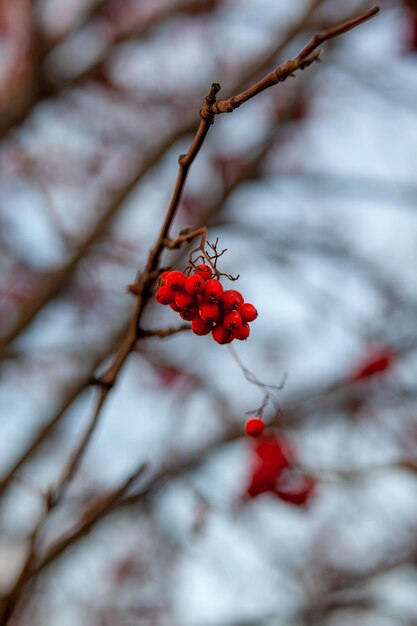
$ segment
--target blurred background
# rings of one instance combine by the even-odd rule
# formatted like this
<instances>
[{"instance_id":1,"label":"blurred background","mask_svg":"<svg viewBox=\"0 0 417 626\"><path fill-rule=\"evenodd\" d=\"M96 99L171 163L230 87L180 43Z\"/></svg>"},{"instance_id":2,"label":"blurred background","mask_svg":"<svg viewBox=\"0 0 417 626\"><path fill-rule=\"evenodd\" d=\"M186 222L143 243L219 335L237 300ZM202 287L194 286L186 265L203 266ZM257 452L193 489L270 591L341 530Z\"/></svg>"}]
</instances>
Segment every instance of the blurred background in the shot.
<instances>
[{"instance_id":1,"label":"blurred background","mask_svg":"<svg viewBox=\"0 0 417 626\"><path fill-rule=\"evenodd\" d=\"M161 625L202 626L417 625L417 537L417 290L417 1L381 1L382 12L374 20L323 46L322 62L260 95L232 114L218 117L191 171L174 228L209 226L209 239L229 251L220 259L222 272L241 275L236 286L259 311L248 341L237 344L235 357L227 347L188 332L141 341L122 372L80 466L62 501L50 512L37 535L31 577L18 591L9 623L18 626L110 626ZM177 171L177 157L188 149L203 100L212 81L221 83L220 97L228 98L298 52L314 33L369 8L363 2L324 0L1 0L0 13L0 593L7 598L33 545L31 536L42 514L45 493L56 483L93 410L96 392L87 381L110 362L135 304L125 288L144 265L167 208ZM256 466L256 442L243 435L247 414L263 403L265 389L250 383L242 364L264 384L283 385L263 413L275 442L290 447L293 466L287 494L255 493L249 488ZM88 507L115 490L144 462L145 472L85 528ZM145 312L144 328L165 328L176 324L179 316L151 300ZM165 252L163 265L185 269L187 253Z\"/></svg>"}]
</instances>

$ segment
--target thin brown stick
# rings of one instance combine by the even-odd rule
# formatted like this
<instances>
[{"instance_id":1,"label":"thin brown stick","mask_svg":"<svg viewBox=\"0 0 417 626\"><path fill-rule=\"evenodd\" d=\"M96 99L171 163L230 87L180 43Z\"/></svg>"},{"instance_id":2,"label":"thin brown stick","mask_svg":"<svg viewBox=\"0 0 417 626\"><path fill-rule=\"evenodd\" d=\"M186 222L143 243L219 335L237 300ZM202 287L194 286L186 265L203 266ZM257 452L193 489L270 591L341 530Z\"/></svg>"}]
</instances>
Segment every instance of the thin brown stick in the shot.
<instances>
[{"instance_id":1,"label":"thin brown stick","mask_svg":"<svg viewBox=\"0 0 417 626\"><path fill-rule=\"evenodd\" d=\"M320 50L317 50L318 46L330 39L338 36L358 26L372 18L380 11L379 7L375 7L354 18L332 27L320 33L316 34L297 56L278 67L248 89L238 95L226 100L216 102L212 108L212 112L216 114L227 112L232 112L244 103L266 89L279 83L284 81L298 70L302 70L320 59Z\"/></svg>"},{"instance_id":2,"label":"thin brown stick","mask_svg":"<svg viewBox=\"0 0 417 626\"><path fill-rule=\"evenodd\" d=\"M178 327L172 327L164 329L158 329L154 330L148 329L140 329L139 334L138 332L140 338L149 338L153 337L164 338L183 332L189 331L191 328L190 324L185 324Z\"/></svg>"}]
</instances>

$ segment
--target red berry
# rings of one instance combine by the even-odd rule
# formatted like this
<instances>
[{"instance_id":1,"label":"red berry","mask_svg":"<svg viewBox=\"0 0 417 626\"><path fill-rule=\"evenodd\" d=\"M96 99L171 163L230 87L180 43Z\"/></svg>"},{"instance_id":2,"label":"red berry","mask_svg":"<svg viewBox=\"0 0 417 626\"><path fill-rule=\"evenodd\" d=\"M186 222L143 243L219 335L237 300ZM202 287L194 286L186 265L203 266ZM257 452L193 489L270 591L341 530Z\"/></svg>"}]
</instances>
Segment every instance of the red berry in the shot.
<instances>
[{"instance_id":1,"label":"red berry","mask_svg":"<svg viewBox=\"0 0 417 626\"><path fill-rule=\"evenodd\" d=\"M175 294L175 304L182 310L189 309L195 305L195 299L187 293L180 292Z\"/></svg>"},{"instance_id":2,"label":"red berry","mask_svg":"<svg viewBox=\"0 0 417 626\"><path fill-rule=\"evenodd\" d=\"M191 295L195 295L202 292L204 288L204 280L202 276L198 274L193 275L189 276L185 279L185 291Z\"/></svg>"},{"instance_id":3,"label":"red berry","mask_svg":"<svg viewBox=\"0 0 417 626\"><path fill-rule=\"evenodd\" d=\"M192 309L186 310L181 310L179 313L180 317L185 320L187 321L191 321L192 320L198 315L196 310L193 307Z\"/></svg>"},{"instance_id":4,"label":"red berry","mask_svg":"<svg viewBox=\"0 0 417 626\"><path fill-rule=\"evenodd\" d=\"M206 281L204 288L204 295L205 299L209 302L218 302L221 297L223 293L223 288L221 284L218 280L214 279L210 279Z\"/></svg>"},{"instance_id":5,"label":"red berry","mask_svg":"<svg viewBox=\"0 0 417 626\"><path fill-rule=\"evenodd\" d=\"M184 286L186 277L182 272L178 271L169 272L165 279L165 285L169 287L174 291L180 291Z\"/></svg>"},{"instance_id":6,"label":"red berry","mask_svg":"<svg viewBox=\"0 0 417 626\"><path fill-rule=\"evenodd\" d=\"M164 286L165 284L166 277L170 274L170 271L164 271L164 272L160 274L158 281L158 286Z\"/></svg>"},{"instance_id":7,"label":"red berry","mask_svg":"<svg viewBox=\"0 0 417 626\"><path fill-rule=\"evenodd\" d=\"M174 293L169 287L165 286L160 286L156 292L155 297L157 301L161 304L166 305L173 303L175 295Z\"/></svg>"},{"instance_id":8,"label":"red berry","mask_svg":"<svg viewBox=\"0 0 417 626\"><path fill-rule=\"evenodd\" d=\"M252 304L248 303L244 303L239 307L238 311L240 314L244 322L250 322L254 321L257 317L258 313L256 309Z\"/></svg>"},{"instance_id":9,"label":"red berry","mask_svg":"<svg viewBox=\"0 0 417 626\"><path fill-rule=\"evenodd\" d=\"M262 434L265 427L265 425L262 419L258 417L253 417L248 420L245 426L245 430L246 434L252 437L257 437Z\"/></svg>"},{"instance_id":10,"label":"red berry","mask_svg":"<svg viewBox=\"0 0 417 626\"><path fill-rule=\"evenodd\" d=\"M178 313L182 312L181 311L181 309L174 303L176 302L174 302L169 305L172 310Z\"/></svg>"},{"instance_id":11,"label":"red berry","mask_svg":"<svg viewBox=\"0 0 417 626\"><path fill-rule=\"evenodd\" d=\"M191 327L193 332L198 335L201 336L206 335L210 333L212 329L212 325L208 323L203 320L198 316L195 316L192 321Z\"/></svg>"},{"instance_id":12,"label":"red berry","mask_svg":"<svg viewBox=\"0 0 417 626\"><path fill-rule=\"evenodd\" d=\"M194 273L196 273L202 276L205 281L211 279L212 275L212 270L210 266L203 264L199 264L201 265L197 266Z\"/></svg>"},{"instance_id":13,"label":"red berry","mask_svg":"<svg viewBox=\"0 0 417 626\"><path fill-rule=\"evenodd\" d=\"M242 296L239 291L235 290L228 290L224 291L220 301L220 302L225 313L236 310L243 304L244 300Z\"/></svg>"},{"instance_id":14,"label":"red berry","mask_svg":"<svg viewBox=\"0 0 417 626\"><path fill-rule=\"evenodd\" d=\"M225 344L230 343L233 339L232 333L230 331L220 324L219 324L213 328L212 332L212 336L215 341L220 344Z\"/></svg>"},{"instance_id":15,"label":"red berry","mask_svg":"<svg viewBox=\"0 0 417 626\"><path fill-rule=\"evenodd\" d=\"M242 325L242 319L240 314L236 311L229 312L231 313L226 314L223 321L223 325L227 328L232 331L241 327Z\"/></svg>"},{"instance_id":16,"label":"red berry","mask_svg":"<svg viewBox=\"0 0 417 626\"><path fill-rule=\"evenodd\" d=\"M244 323L239 327L233 328L232 333L233 333L233 337L237 339L242 341L248 338L248 337L250 333L250 328L248 324Z\"/></svg>"},{"instance_id":17,"label":"red berry","mask_svg":"<svg viewBox=\"0 0 417 626\"><path fill-rule=\"evenodd\" d=\"M219 318L220 314L220 309L218 305L214 303L204 303L200 305L199 312L200 316L205 322L210 323L215 322Z\"/></svg>"}]
</instances>

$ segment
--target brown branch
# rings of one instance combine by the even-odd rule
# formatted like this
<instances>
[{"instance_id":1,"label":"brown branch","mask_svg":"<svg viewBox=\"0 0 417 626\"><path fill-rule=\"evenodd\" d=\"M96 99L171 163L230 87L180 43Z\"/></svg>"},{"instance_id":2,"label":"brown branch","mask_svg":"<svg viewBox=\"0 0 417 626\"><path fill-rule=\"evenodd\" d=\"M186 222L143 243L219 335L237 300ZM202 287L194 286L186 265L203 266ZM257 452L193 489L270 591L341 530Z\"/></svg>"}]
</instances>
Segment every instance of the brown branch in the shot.
<instances>
[{"instance_id":1,"label":"brown branch","mask_svg":"<svg viewBox=\"0 0 417 626\"><path fill-rule=\"evenodd\" d=\"M149 330L145 329L141 329L137 332L140 338L149 338L154 337L163 338L171 336L183 332L188 331L192 328L189 324L185 324L178 327L172 327L164 329Z\"/></svg>"},{"instance_id":2,"label":"brown branch","mask_svg":"<svg viewBox=\"0 0 417 626\"><path fill-rule=\"evenodd\" d=\"M317 50L318 46L330 39L338 36L354 28L375 16L380 11L379 7L375 7L352 19L346 21L339 25L330 28L320 33L316 34L297 56L278 67L248 89L238 95L226 100L216 102L211 109L214 114L232 112L244 103L266 89L279 83L284 81L298 70L302 70L320 59L320 50Z\"/></svg>"}]
</instances>

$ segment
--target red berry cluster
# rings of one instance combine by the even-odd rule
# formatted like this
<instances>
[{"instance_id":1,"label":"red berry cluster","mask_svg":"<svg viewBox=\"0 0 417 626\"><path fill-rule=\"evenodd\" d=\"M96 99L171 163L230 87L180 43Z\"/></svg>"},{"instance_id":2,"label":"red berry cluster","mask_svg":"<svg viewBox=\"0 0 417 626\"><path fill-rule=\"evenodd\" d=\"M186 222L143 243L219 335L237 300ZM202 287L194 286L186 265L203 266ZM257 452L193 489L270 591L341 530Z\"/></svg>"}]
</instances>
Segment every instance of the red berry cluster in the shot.
<instances>
[{"instance_id":1,"label":"red berry cluster","mask_svg":"<svg viewBox=\"0 0 417 626\"><path fill-rule=\"evenodd\" d=\"M316 484L314 479L298 472L295 468L295 458L294 453L286 440L273 434L266 435L261 432L254 448L254 456L251 477L246 493L247 497L254 498L264 493L271 493L283 501L299 506L307 503L313 494ZM254 418L247 423L256 420L262 422L259 418Z\"/></svg>"},{"instance_id":2,"label":"red berry cluster","mask_svg":"<svg viewBox=\"0 0 417 626\"><path fill-rule=\"evenodd\" d=\"M195 268L193 274L187 276L184 272L176 271L170 271L162 273L159 279L159 287L156 293L156 300L161 304L170 306L174 311L178 312L181 318L191 322L192 331L196 334L202 336L211 333L214 340L220 344L231 343L234 339L243 340L247 339L250 333L249 323L255 320L257 316L257 310L251 303L245 303L240 291L234 290L224 290L222 285L218 279L213 277L213 272L210 266L202 264Z\"/></svg>"}]
</instances>

